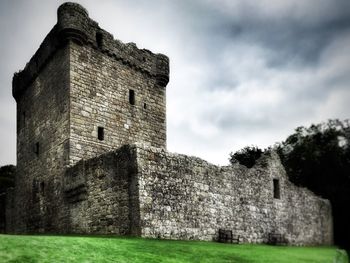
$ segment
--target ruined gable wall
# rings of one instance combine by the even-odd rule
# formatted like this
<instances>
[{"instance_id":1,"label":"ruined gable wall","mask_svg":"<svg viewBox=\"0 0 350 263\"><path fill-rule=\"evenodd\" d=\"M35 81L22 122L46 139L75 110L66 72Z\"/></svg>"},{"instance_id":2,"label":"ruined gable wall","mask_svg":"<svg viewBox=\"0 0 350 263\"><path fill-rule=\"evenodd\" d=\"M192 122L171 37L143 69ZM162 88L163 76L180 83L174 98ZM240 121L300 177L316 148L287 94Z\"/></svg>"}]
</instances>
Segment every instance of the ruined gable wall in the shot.
<instances>
[{"instance_id":1,"label":"ruined gable wall","mask_svg":"<svg viewBox=\"0 0 350 263\"><path fill-rule=\"evenodd\" d=\"M332 222L331 209L329 201L318 197L306 189L297 187L288 181L284 170L277 156L273 154L269 157L262 158L251 170L239 165L226 167L218 167L196 157L168 153L164 150L143 146L137 148L141 228L142 236L178 239L191 239L212 240L217 238L219 228L232 229L234 233L241 235L241 242L267 242L269 232L275 232L283 234L290 244L332 244ZM273 195L273 179L279 179L281 199L276 199Z\"/></svg>"}]
</instances>

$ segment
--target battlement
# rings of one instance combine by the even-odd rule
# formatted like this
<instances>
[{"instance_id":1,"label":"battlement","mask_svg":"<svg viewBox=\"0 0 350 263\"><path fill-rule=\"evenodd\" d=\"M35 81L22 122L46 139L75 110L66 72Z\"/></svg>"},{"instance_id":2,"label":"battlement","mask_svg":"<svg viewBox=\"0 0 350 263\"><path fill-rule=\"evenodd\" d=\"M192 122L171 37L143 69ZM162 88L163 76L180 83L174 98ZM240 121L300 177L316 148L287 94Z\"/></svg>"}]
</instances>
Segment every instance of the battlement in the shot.
<instances>
[{"instance_id":1,"label":"battlement","mask_svg":"<svg viewBox=\"0 0 350 263\"><path fill-rule=\"evenodd\" d=\"M39 73L57 50L61 47L72 41L80 45L88 45L136 70L146 74L155 79L158 86L165 87L169 81L169 61L168 57L162 54L155 54L146 49L138 49L135 43L123 43L119 40L115 40L111 34L99 27L98 23L91 19L88 14L87 10L78 4L68 2L61 5L57 11L57 23L48 34L34 55L26 65L24 69L13 75L13 97L17 100L29 84L37 77Z\"/></svg>"}]
</instances>

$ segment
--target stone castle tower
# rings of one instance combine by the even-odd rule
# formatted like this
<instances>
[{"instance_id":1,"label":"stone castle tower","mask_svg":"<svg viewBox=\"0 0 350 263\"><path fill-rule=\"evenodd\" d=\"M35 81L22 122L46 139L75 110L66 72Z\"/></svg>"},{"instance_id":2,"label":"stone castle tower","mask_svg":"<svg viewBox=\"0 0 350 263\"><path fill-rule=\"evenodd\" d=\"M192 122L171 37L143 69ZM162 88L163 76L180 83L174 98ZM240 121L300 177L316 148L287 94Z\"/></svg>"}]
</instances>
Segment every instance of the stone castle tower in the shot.
<instances>
[{"instance_id":1,"label":"stone castle tower","mask_svg":"<svg viewBox=\"0 0 350 263\"><path fill-rule=\"evenodd\" d=\"M63 171L69 166L82 159L88 159L130 143L143 142L156 147L166 147L166 131L165 88L169 80L169 59L161 54L154 54L148 50L139 50L134 43L125 44L113 39L112 35L100 28L97 23L89 18L88 13L82 6L74 3L64 3L57 11L57 23L44 40L40 47L23 71L15 74L13 80L13 95L17 103L17 152L18 172L22 182L24 216L34 210L52 214L49 218L61 220L55 215L57 209L51 206L57 201L61 203L59 187ZM33 219L28 217L30 228L38 223L40 229L40 212ZM34 195L38 197L30 201L25 197ZM49 200L50 208L44 206Z\"/></svg>"},{"instance_id":2,"label":"stone castle tower","mask_svg":"<svg viewBox=\"0 0 350 263\"><path fill-rule=\"evenodd\" d=\"M255 166L249 169L239 164L225 167L215 166L199 158L166 152L166 126L165 89L169 79L169 61L166 56L138 49L134 43L123 44L101 28L91 19L84 8L74 3L65 3L59 7L57 23L46 37L40 47L23 70L13 76L13 95L17 103L17 172L14 189L7 196L6 226L9 233L41 233L39 232L133 235L156 238L217 240L219 229L229 229L240 236L240 242L268 243L271 234L283 237L284 242L292 244L331 244L333 236L331 207L329 201L321 198L306 189L297 187L290 182L277 155L272 152L262 157Z\"/></svg>"}]
</instances>

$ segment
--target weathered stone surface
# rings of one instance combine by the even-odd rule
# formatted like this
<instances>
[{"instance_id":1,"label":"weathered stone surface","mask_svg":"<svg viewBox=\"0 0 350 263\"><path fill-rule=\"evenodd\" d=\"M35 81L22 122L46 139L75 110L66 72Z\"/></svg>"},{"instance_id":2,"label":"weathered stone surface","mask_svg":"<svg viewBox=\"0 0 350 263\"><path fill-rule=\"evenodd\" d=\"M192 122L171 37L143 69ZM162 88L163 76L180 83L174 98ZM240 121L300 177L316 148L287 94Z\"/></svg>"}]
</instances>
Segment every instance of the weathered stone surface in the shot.
<instances>
[{"instance_id":1,"label":"weathered stone surface","mask_svg":"<svg viewBox=\"0 0 350 263\"><path fill-rule=\"evenodd\" d=\"M69 175L84 173L88 193L86 199L70 206L71 232L107 234L132 234L155 238L217 240L219 228L230 229L241 238L240 242L257 243L268 242L268 233L280 233L289 244L332 244L332 215L329 201L316 196L306 188L299 188L289 182L278 157L274 152L264 155L252 169L239 165L224 167L215 166L201 159L167 152L163 149L137 144L123 147L117 150L86 161L81 161L67 171ZM280 186L280 198L274 198L273 180L278 178Z\"/></svg>"},{"instance_id":2,"label":"weathered stone surface","mask_svg":"<svg viewBox=\"0 0 350 263\"><path fill-rule=\"evenodd\" d=\"M15 74L13 80L13 95L17 103L17 171L15 188L7 196L7 231L13 233L36 233L40 232L132 235L161 238L216 240L219 228L231 229L242 238L243 242L267 242L268 233L281 233L290 244L332 244L332 220L330 203L305 189L297 187L288 181L284 170L277 156L273 153L263 157L251 170L242 166L218 167L198 158L169 153L165 150L166 144L166 117L165 88L169 80L169 61L166 56L139 49L132 43L124 44L99 27L97 23L89 18L87 11L78 4L65 3L58 10L58 21L23 71Z\"/></svg>"},{"instance_id":3,"label":"weathered stone surface","mask_svg":"<svg viewBox=\"0 0 350 263\"><path fill-rule=\"evenodd\" d=\"M148 142L155 147L165 147L166 141L165 89L157 85L157 80L120 62L109 56L89 46L82 46L72 43L70 47L71 54L70 59L70 160L72 164L83 158L90 158L129 143L138 142ZM98 127L104 128L104 141L98 140L97 135ZM134 91L135 101L133 106L129 101L129 90Z\"/></svg>"},{"instance_id":4,"label":"weathered stone surface","mask_svg":"<svg viewBox=\"0 0 350 263\"><path fill-rule=\"evenodd\" d=\"M13 76L13 95L17 103L17 154L18 170L14 200L16 210L13 214L12 221L16 232L65 232L69 229L67 200L62 197L70 193L69 203L85 198L87 189L81 186L65 190L65 169L82 159L88 159L126 144L136 142L145 142L157 147L166 147L165 87L168 81L169 69L169 62L166 56L138 49L134 43L124 44L114 39L111 35L99 27L97 23L89 18L86 10L76 3L65 3L58 10L58 21L24 69ZM98 126L104 129L104 140L98 140ZM133 91L134 99L133 104L130 103L129 90Z\"/></svg>"},{"instance_id":5,"label":"weathered stone surface","mask_svg":"<svg viewBox=\"0 0 350 263\"><path fill-rule=\"evenodd\" d=\"M111 234L124 235L128 234L139 235L139 229L137 226L139 216L138 205L138 194L135 181L136 177L131 175L136 174L136 163L135 152L128 147L124 146L117 150L86 161L82 160L73 167L68 169L65 176L67 189L72 189L71 185L75 185L76 177L84 177L80 180L87 192L83 198L70 201L71 197L69 192L66 192L66 198L69 202L69 219L70 223L68 231L72 233L82 233Z\"/></svg>"},{"instance_id":6,"label":"weathered stone surface","mask_svg":"<svg viewBox=\"0 0 350 263\"><path fill-rule=\"evenodd\" d=\"M216 240L219 228L228 229L241 236L243 242L252 242L256 243L267 242L269 233L281 233L289 244L332 244L332 215L329 201L316 196L310 191L304 188L299 188L288 181L285 171L277 155L273 152L262 157L256 165L250 169L239 165L223 167L216 166L198 158L169 153L163 150L150 147L137 147L138 178L141 226L141 232L143 236L177 239L191 239ZM280 198L274 198L273 180L278 178L280 187Z\"/></svg>"},{"instance_id":7,"label":"weathered stone surface","mask_svg":"<svg viewBox=\"0 0 350 263\"><path fill-rule=\"evenodd\" d=\"M14 201L17 210L13 218L16 232L32 232L55 231L59 229L64 229L64 215L62 210L63 204L61 189L62 174L69 163L69 68L66 63L69 59L69 47L65 46L58 50L52 58L48 61L34 81L23 91L23 95L17 98L17 164L16 185Z\"/></svg>"}]
</instances>

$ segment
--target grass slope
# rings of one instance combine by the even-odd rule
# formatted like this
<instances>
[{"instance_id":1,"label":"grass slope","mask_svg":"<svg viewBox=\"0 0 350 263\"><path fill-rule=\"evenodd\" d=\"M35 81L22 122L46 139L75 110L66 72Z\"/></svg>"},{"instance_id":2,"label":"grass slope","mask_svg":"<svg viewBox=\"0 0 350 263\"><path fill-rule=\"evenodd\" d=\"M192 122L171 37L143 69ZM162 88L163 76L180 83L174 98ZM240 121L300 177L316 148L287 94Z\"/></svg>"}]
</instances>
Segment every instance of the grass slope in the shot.
<instances>
[{"instance_id":1,"label":"grass slope","mask_svg":"<svg viewBox=\"0 0 350 263\"><path fill-rule=\"evenodd\" d=\"M22 262L26 263L39 262L87 262L188 262L215 262L258 263L309 263L313 262L318 263L348 263L346 253L333 247L298 247L255 245L237 245L223 244L211 242L189 241L175 241L120 237L92 237L54 236L30 236L8 235L0 235L0 262Z\"/></svg>"}]
</instances>

